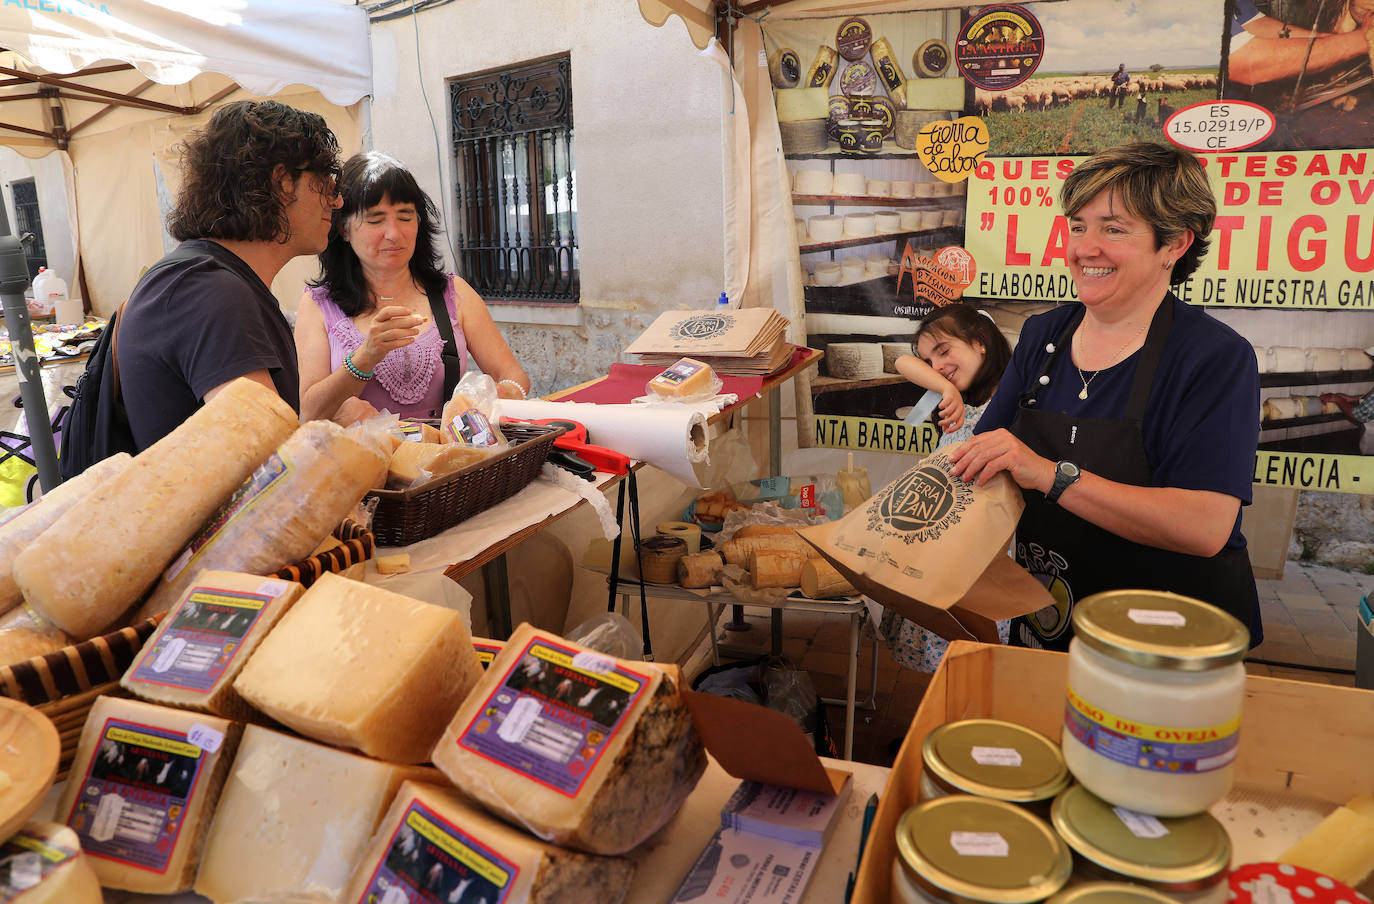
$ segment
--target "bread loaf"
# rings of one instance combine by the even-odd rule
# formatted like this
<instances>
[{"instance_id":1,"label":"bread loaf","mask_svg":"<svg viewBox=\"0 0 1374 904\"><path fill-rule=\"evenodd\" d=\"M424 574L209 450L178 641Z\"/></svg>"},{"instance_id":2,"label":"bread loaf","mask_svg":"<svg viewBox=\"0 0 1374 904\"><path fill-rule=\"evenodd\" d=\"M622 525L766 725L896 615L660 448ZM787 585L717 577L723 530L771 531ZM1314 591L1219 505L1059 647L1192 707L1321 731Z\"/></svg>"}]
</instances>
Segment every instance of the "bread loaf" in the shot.
<instances>
[{"instance_id":1,"label":"bread loaf","mask_svg":"<svg viewBox=\"0 0 1374 904\"><path fill-rule=\"evenodd\" d=\"M796 587L800 585L803 566L808 558L802 554L755 549L750 552L748 557L751 586L757 589L767 587Z\"/></svg>"},{"instance_id":2,"label":"bread loaf","mask_svg":"<svg viewBox=\"0 0 1374 904\"><path fill-rule=\"evenodd\" d=\"M726 564L748 568L748 560L751 553L759 551L791 553L806 558L820 555L812 546L796 535L794 530L793 535L761 536L733 539L722 544L721 551Z\"/></svg>"},{"instance_id":3,"label":"bread loaf","mask_svg":"<svg viewBox=\"0 0 1374 904\"><path fill-rule=\"evenodd\" d=\"M168 435L138 455L125 468L68 511L15 558L14 576L25 597L39 614L79 641L94 636L124 614L150 586L207 519L300 424L295 412L272 390L245 377L234 381Z\"/></svg>"},{"instance_id":4,"label":"bread loaf","mask_svg":"<svg viewBox=\"0 0 1374 904\"><path fill-rule=\"evenodd\" d=\"M720 554L714 551L707 551L685 556L677 562L678 583L685 588L707 588L718 582L720 570L724 564Z\"/></svg>"}]
</instances>

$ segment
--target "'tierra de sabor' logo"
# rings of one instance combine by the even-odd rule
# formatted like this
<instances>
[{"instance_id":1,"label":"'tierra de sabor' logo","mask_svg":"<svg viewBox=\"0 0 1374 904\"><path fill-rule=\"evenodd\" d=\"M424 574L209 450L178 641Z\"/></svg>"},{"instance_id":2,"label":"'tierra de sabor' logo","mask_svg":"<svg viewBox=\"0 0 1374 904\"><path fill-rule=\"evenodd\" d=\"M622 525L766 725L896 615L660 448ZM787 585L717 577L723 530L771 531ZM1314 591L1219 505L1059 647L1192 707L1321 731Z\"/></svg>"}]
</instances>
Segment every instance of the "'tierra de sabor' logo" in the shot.
<instances>
[{"instance_id":1,"label":"'tierra de sabor' logo","mask_svg":"<svg viewBox=\"0 0 1374 904\"><path fill-rule=\"evenodd\" d=\"M952 478L947 472L948 462L942 457L924 463L908 471L882 491L869 506L869 529L898 538L908 544L934 540L955 524L971 502L972 490L964 481Z\"/></svg>"},{"instance_id":2,"label":"'tierra de sabor' logo","mask_svg":"<svg viewBox=\"0 0 1374 904\"><path fill-rule=\"evenodd\" d=\"M714 313L694 316L680 322L671 329L672 338L689 341L700 341L712 338L727 331L734 326L735 320L734 316Z\"/></svg>"}]
</instances>

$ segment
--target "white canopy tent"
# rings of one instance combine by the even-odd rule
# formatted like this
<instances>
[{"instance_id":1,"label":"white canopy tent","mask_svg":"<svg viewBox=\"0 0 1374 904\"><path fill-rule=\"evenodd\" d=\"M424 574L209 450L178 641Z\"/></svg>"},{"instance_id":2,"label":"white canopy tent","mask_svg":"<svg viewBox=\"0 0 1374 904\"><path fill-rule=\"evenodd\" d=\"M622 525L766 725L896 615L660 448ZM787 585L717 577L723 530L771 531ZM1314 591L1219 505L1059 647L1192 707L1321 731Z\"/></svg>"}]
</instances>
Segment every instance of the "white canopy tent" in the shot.
<instances>
[{"instance_id":1,"label":"white canopy tent","mask_svg":"<svg viewBox=\"0 0 1374 904\"><path fill-rule=\"evenodd\" d=\"M82 273L60 273L76 291L81 287L91 309L106 314L124 300L142 269L164 253L159 180L173 193L179 181L175 147L188 131L203 124L213 107L228 100L268 96L325 116L346 154L361 149L364 115L361 100L372 92L368 18L363 8L326 0L27 0L0 6L0 143L27 157L62 154L74 254ZM285 269L277 282L298 291L310 262Z\"/></svg>"}]
</instances>

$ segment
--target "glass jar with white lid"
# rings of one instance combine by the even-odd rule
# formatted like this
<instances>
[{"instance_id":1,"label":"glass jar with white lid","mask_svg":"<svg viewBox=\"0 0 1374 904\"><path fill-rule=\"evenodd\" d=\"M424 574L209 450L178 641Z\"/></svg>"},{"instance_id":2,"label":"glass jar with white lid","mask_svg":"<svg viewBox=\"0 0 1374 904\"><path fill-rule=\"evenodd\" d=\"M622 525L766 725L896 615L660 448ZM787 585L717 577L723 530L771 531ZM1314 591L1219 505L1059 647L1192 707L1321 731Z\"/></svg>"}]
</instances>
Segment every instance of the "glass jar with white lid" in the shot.
<instances>
[{"instance_id":1,"label":"glass jar with white lid","mask_svg":"<svg viewBox=\"0 0 1374 904\"><path fill-rule=\"evenodd\" d=\"M1232 784L1244 693L1245 672L1242 662L1250 641L1247 629L1235 617L1199 600L1159 591L1123 590L1090 595L1074 607L1062 748L1070 773L1096 795L1116 805L1157 816L1184 816L1202 812L1226 794Z\"/></svg>"},{"instance_id":2,"label":"glass jar with white lid","mask_svg":"<svg viewBox=\"0 0 1374 904\"><path fill-rule=\"evenodd\" d=\"M941 725L927 734L922 746L923 771L919 780L922 800L935 799L953 793L964 793L1030 806L1047 818L1049 802L1068 785L1071 779L1058 744L1030 728L1006 721L991 719L967 719Z\"/></svg>"},{"instance_id":3,"label":"glass jar with white lid","mask_svg":"<svg viewBox=\"0 0 1374 904\"><path fill-rule=\"evenodd\" d=\"M1078 784L1062 792L1054 801L1051 812L1052 826L1074 854L1075 878L1131 883L1150 888L1174 901L1195 904L1221 904L1227 900L1229 889L1226 882L1233 848L1224 826L1208 812L1177 818L1159 818L1109 804Z\"/></svg>"},{"instance_id":4,"label":"glass jar with white lid","mask_svg":"<svg viewBox=\"0 0 1374 904\"><path fill-rule=\"evenodd\" d=\"M896 904L1028 904L1042 901L1063 887L1073 867L1068 849L1047 823L1016 804L960 794L922 802L904 812L898 823L890 900Z\"/></svg>"},{"instance_id":5,"label":"glass jar with white lid","mask_svg":"<svg viewBox=\"0 0 1374 904\"><path fill-rule=\"evenodd\" d=\"M1045 904L1174 904L1174 899L1169 896L1141 886L1117 882L1094 882L1084 884L1072 885L1049 900Z\"/></svg>"}]
</instances>

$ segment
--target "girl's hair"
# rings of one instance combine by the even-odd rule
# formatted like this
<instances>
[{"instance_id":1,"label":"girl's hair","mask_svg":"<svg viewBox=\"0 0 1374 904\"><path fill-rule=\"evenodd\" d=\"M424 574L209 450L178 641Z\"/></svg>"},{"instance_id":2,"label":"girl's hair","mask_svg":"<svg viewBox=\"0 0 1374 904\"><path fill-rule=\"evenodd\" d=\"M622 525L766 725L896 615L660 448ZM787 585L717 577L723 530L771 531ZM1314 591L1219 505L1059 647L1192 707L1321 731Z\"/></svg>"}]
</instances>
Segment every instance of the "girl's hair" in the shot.
<instances>
[{"instance_id":1,"label":"girl's hair","mask_svg":"<svg viewBox=\"0 0 1374 904\"><path fill-rule=\"evenodd\" d=\"M922 335L942 336L961 340L971 345L977 342L985 351L982 363L963 398L968 404L982 405L991 398L1011 357L1011 349L1006 339L990 317L963 303L954 303L938 309L920 323L911 340L913 353L919 354L916 350L917 342Z\"/></svg>"},{"instance_id":2,"label":"girl's hair","mask_svg":"<svg viewBox=\"0 0 1374 904\"><path fill-rule=\"evenodd\" d=\"M436 206L409 171L398 160L374 151L355 155L344 162L338 186L344 204L334 212L328 246L319 255L322 276L309 284L326 287L332 300L349 318L362 313L372 302L360 261L344 236L344 227L352 217L363 215L370 208L388 199L393 204L412 204L416 210L418 225L414 251L408 267L417 284L431 295L443 293L447 283L438 249L439 230Z\"/></svg>"}]
</instances>

